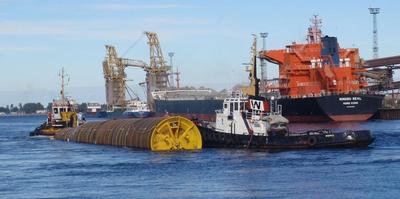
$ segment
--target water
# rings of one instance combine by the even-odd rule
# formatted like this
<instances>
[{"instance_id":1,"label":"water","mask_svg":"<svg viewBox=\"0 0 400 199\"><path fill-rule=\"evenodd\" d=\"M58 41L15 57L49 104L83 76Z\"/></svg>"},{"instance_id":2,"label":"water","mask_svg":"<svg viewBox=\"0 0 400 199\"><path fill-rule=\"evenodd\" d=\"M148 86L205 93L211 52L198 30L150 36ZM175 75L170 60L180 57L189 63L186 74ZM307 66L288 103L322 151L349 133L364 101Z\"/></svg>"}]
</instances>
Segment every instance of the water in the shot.
<instances>
[{"instance_id":1,"label":"water","mask_svg":"<svg viewBox=\"0 0 400 199\"><path fill-rule=\"evenodd\" d=\"M162 153L115 147L64 142L45 138L28 138L28 134L46 118L36 116L26 116L22 117L0 117L0 198L375 198L398 198L400 194L400 121L378 121L358 123L332 124L327 125L336 129L349 128L366 128L372 130L377 139L369 149L306 150L277 152L219 149L204 149L198 152L166 152ZM293 124L292 129L304 129L326 127L327 124Z\"/></svg>"}]
</instances>

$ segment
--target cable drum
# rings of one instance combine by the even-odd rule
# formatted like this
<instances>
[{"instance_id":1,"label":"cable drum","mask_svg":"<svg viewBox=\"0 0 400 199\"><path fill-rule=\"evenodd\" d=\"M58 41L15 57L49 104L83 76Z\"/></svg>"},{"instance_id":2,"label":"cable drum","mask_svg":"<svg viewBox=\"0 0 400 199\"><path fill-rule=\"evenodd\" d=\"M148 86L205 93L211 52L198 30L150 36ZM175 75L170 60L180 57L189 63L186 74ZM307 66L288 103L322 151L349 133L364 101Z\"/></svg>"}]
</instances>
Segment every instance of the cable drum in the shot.
<instances>
[{"instance_id":1,"label":"cable drum","mask_svg":"<svg viewBox=\"0 0 400 199\"><path fill-rule=\"evenodd\" d=\"M75 128L62 129L61 131L57 132L54 138L58 140L70 141L95 144L111 145L121 147L141 148L156 151L179 150L197 150L202 148L202 142L201 135L196 125L191 121L183 117L177 116L173 116L169 117L159 117L147 118L127 119L111 120L99 122L91 122Z\"/></svg>"}]
</instances>

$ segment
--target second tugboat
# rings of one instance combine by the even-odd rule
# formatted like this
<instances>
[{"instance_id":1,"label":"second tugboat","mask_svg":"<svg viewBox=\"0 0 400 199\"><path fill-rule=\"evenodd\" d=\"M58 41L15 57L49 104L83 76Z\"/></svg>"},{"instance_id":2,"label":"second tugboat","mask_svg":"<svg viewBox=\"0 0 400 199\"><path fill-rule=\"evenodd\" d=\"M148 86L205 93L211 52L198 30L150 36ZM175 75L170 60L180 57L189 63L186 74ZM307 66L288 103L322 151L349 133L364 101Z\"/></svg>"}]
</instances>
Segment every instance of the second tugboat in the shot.
<instances>
[{"instance_id":1,"label":"second tugboat","mask_svg":"<svg viewBox=\"0 0 400 199\"><path fill-rule=\"evenodd\" d=\"M293 149L316 148L360 147L366 147L375 140L369 130L348 130L344 132L333 132L328 129L312 130L299 133L290 132L287 126L289 121L282 115L282 106L277 104L277 100L272 97L268 99L259 96L259 79L257 79L256 60L256 49L255 51L256 38L254 38L253 47L253 57L249 72L251 82L249 87L242 89L246 94L239 92L234 92L232 96L224 99L223 104L223 110L216 110L216 122L210 122L202 121L198 122L199 131L201 131L204 147L252 148L267 149Z\"/></svg>"},{"instance_id":2,"label":"second tugboat","mask_svg":"<svg viewBox=\"0 0 400 199\"><path fill-rule=\"evenodd\" d=\"M30 133L30 136L37 136L41 135L46 136L54 136L60 129L70 127L75 127L83 123L83 119L80 114L76 113L74 101L65 97L64 88L65 84L64 83L65 76L63 67L60 75L61 79L61 84L60 99L56 100L53 100L52 105L52 110L48 114L47 121Z\"/></svg>"}]
</instances>

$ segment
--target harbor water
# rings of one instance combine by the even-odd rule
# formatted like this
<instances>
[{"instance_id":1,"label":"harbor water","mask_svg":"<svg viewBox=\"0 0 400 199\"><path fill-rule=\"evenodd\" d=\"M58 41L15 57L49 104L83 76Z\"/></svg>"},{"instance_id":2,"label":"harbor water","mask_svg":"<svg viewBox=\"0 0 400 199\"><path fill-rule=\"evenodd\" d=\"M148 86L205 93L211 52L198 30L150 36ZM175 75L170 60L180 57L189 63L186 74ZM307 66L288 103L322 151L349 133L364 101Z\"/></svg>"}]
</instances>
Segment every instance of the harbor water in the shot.
<instances>
[{"instance_id":1,"label":"harbor water","mask_svg":"<svg viewBox=\"0 0 400 199\"><path fill-rule=\"evenodd\" d=\"M204 149L200 151L184 152L154 152L143 150L57 141L42 137L31 138L27 134L45 120L45 116L1 116L0 121L0 198L362 198L398 198L400 194L400 121L373 121L357 123L301 124L294 124L290 127L297 131L320 128L347 129L371 129L376 139L371 147L363 149L346 149L279 151L238 150L228 149Z\"/></svg>"}]
</instances>

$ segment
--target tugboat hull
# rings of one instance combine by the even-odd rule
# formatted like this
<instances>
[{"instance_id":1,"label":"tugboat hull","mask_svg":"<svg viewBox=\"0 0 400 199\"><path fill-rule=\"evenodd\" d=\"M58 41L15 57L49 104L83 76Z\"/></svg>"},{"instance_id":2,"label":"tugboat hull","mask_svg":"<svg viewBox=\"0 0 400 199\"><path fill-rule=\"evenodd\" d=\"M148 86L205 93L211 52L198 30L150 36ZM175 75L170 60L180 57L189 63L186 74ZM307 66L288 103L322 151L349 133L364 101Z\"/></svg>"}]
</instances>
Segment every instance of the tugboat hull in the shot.
<instances>
[{"instance_id":1,"label":"tugboat hull","mask_svg":"<svg viewBox=\"0 0 400 199\"><path fill-rule=\"evenodd\" d=\"M133 112L125 111L124 113L123 111L123 116L127 118L144 118L151 117L153 114L153 112L147 111L139 111Z\"/></svg>"},{"instance_id":2,"label":"tugboat hull","mask_svg":"<svg viewBox=\"0 0 400 199\"><path fill-rule=\"evenodd\" d=\"M301 133L290 133L282 134L282 132L272 132L269 136L243 135L219 132L209 128L201 126L198 126L202 136L203 142L203 147L208 148L240 148L263 149L297 149L320 148L346 148L367 147L375 140L369 130L364 130L340 132L332 132L329 130L325 130L309 131Z\"/></svg>"},{"instance_id":3,"label":"tugboat hull","mask_svg":"<svg viewBox=\"0 0 400 199\"><path fill-rule=\"evenodd\" d=\"M58 132L60 131L60 128L56 128L47 126L46 123L43 123L41 126L37 127L34 131L30 132L29 136L53 136Z\"/></svg>"}]
</instances>

